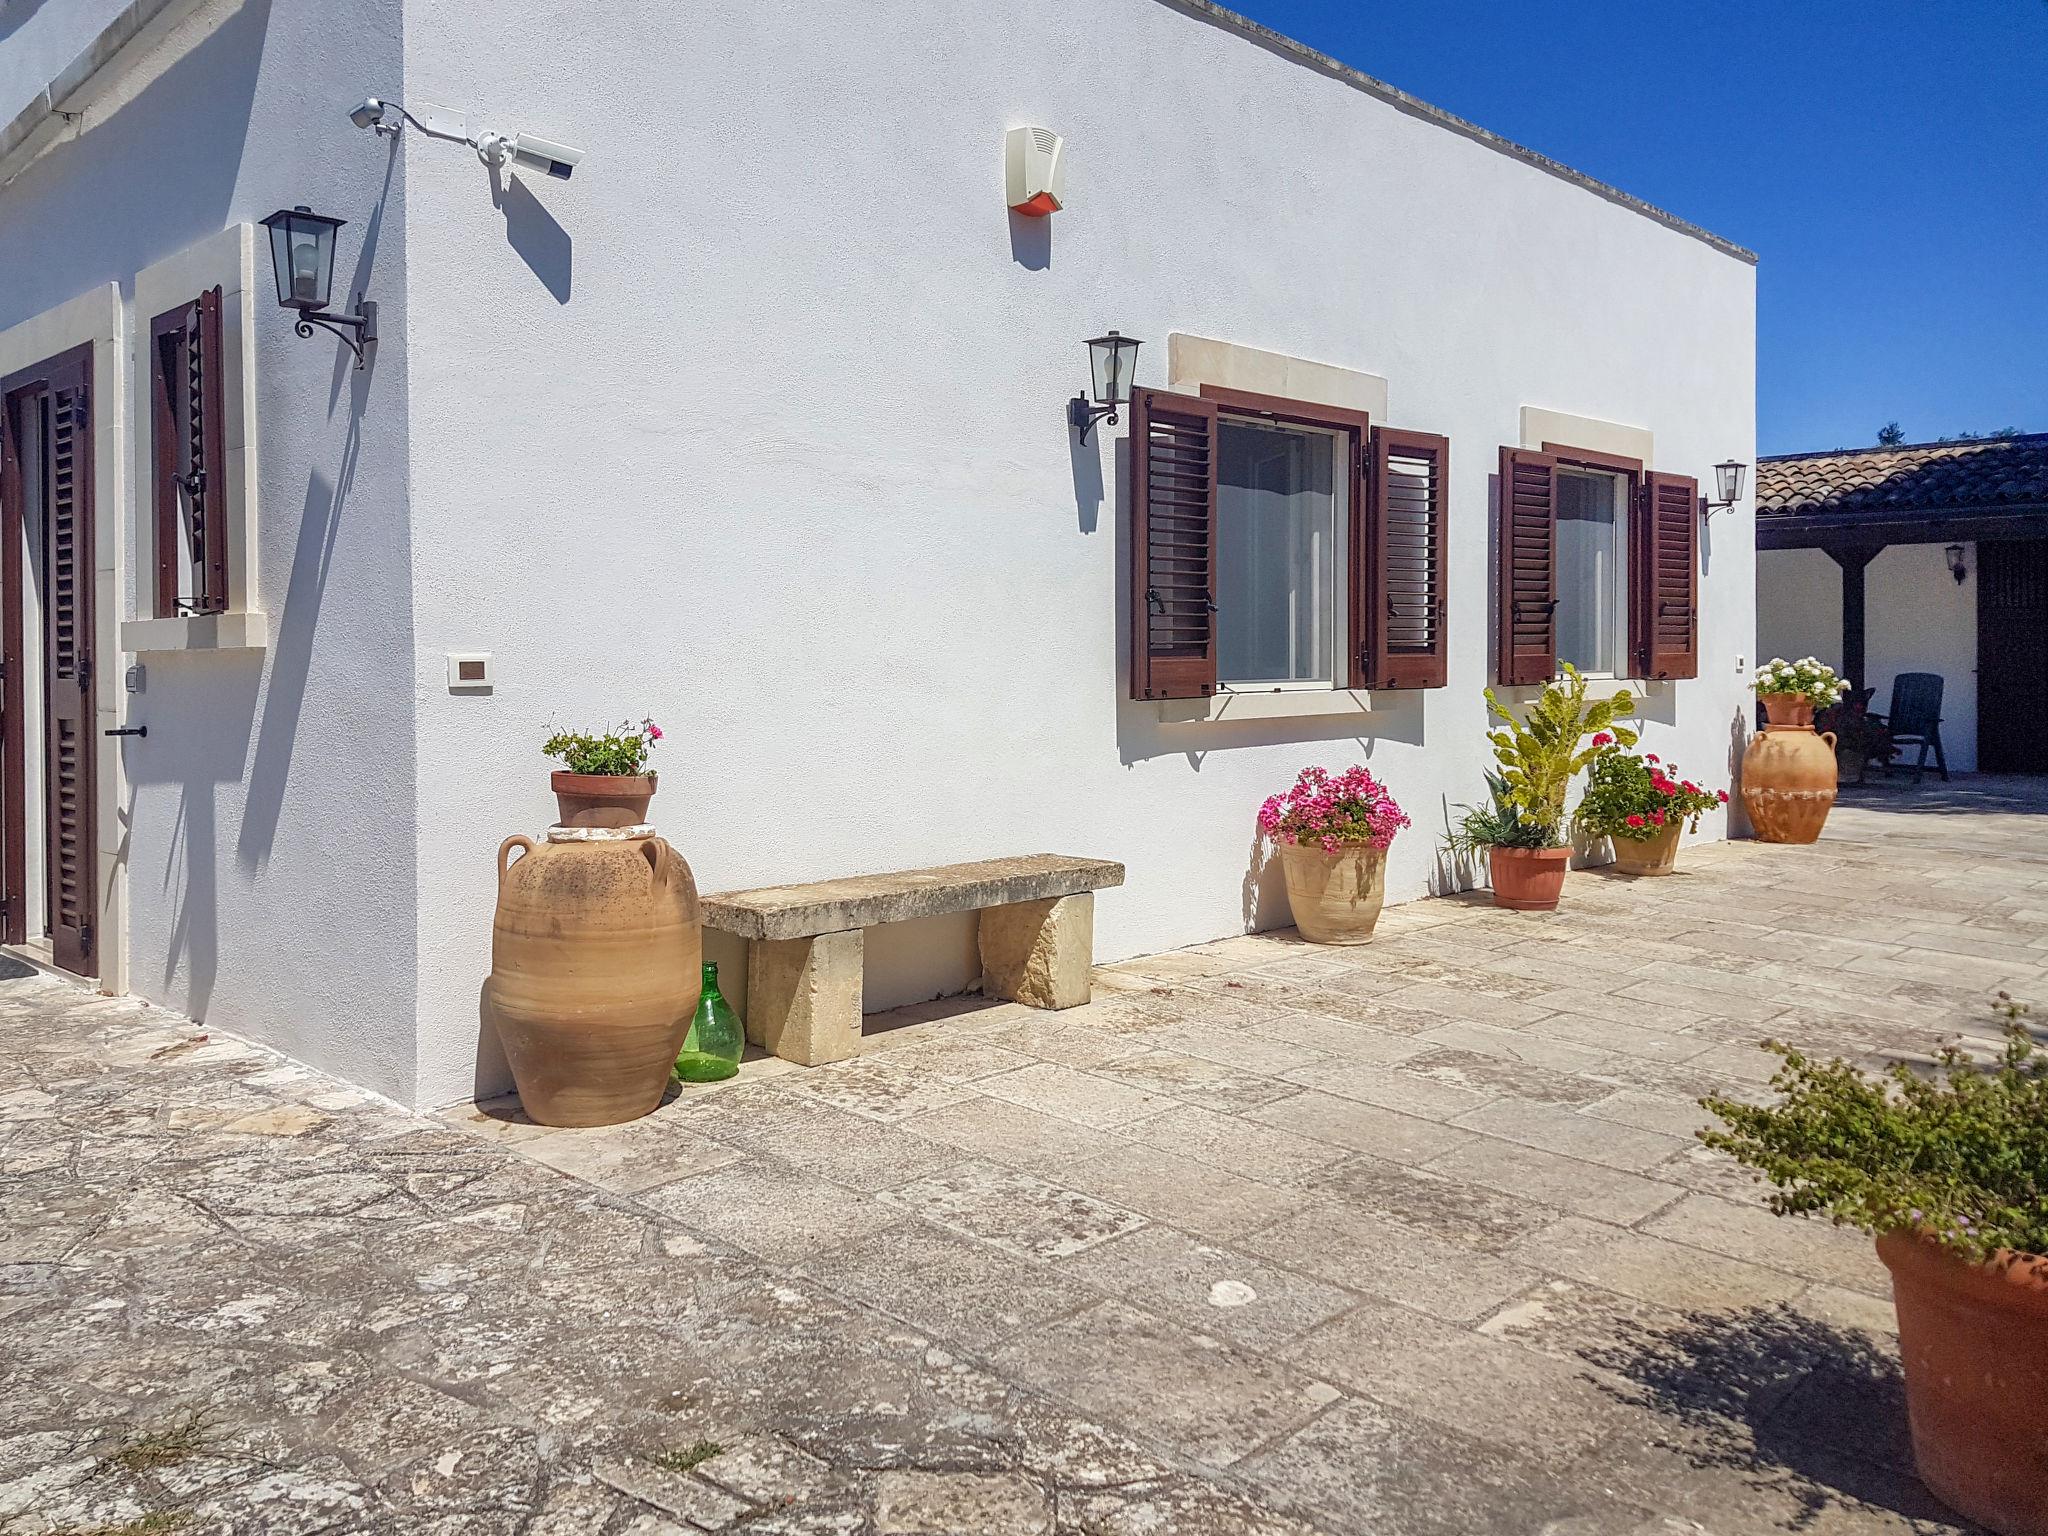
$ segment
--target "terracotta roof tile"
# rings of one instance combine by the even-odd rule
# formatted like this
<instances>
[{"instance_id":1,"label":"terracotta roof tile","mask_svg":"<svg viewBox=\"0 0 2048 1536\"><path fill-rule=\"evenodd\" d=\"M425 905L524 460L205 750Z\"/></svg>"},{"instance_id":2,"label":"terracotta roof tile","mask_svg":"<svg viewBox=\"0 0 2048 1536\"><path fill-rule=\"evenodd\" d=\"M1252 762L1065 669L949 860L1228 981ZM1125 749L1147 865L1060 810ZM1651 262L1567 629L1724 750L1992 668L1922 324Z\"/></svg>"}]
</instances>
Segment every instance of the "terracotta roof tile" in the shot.
<instances>
[{"instance_id":1,"label":"terracotta roof tile","mask_svg":"<svg viewBox=\"0 0 2048 1536\"><path fill-rule=\"evenodd\" d=\"M1782 456L1762 459L1757 466L1756 501L1759 516L1871 514L1892 515L1932 509L2048 506L2048 432L2008 438Z\"/></svg>"}]
</instances>

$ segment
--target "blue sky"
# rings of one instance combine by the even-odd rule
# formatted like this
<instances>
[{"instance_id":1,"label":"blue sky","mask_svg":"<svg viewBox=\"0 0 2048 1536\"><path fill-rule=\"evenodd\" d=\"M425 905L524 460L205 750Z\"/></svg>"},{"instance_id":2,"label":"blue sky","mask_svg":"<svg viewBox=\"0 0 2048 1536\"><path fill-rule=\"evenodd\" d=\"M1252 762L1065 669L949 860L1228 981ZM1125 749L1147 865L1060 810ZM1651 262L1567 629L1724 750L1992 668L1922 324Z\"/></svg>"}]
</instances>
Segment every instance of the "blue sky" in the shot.
<instances>
[{"instance_id":1,"label":"blue sky","mask_svg":"<svg viewBox=\"0 0 2048 1536\"><path fill-rule=\"evenodd\" d=\"M1912 442L1968 430L2048 430L2048 0L1536 0L1512 5L1420 0L1235 0L1245 14L1448 110L1624 189L1758 252L1758 439L1762 454L1871 444L1884 421L1898 419Z\"/></svg>"}]
</instances>

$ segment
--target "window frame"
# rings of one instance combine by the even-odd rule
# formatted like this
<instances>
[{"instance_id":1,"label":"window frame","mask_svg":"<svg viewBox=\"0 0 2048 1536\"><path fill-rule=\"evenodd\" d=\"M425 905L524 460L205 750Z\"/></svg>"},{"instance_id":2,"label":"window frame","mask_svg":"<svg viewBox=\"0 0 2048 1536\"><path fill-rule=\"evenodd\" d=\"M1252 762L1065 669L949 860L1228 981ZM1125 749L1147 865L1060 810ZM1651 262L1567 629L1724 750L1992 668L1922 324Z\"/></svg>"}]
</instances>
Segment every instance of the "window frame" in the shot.
<instances>
[{"instance_id":1,"label":"window frame","mask_svg":"<svg viewBox=\"0 0 2048 1536\"><path fill-rule=\"evenodd\" d=\"M1343 616L1330 682L1303 682L1234 687L1217 678L1217 694L1328 693L1365 687L1361 657L1368 639L1366 598L1372 584L1368 573L1367 478L1371 462L1372 422L1367 412L1204 383L1198 397L1214 405L1220 418L1235 416L1333 433L1345 447L1345 506L1333 579L1333 597Z\"/></svg>"},{"instance_id":2,"label":"window frame","mask_svg":"<svg viewBox=\"0 0 2048 1536\"><path fill-rule=\"evenodd\" d=\"M1545 440L1539 450L1557 460L1558 467L1614 474L1623 477L1621 517L1626 559L1625 619L1621 658L1625 668L1611 675L1615 679L1639 678L1645 675L1645 615L1649 586L1649 561L1653 557L1644 526L1644 488L1647 473L1644 460ZM1562 673L1553 656L1554 676Z\"/></svg>"},{"instance_id":3,"label":"window frame","mask_svg":"<svg viewBox=\"0 0 2048 1536\"><path fill-rule=\"evenodd\" d=\"M1217 686L1218 694L1316 693L1345 688L1349 667L1346 659L1352 648L1352 503L1358 494L1355 436L1346 428L1298 419L1281 420L1274 412L1218 406L1217 510L1219 543L1217 581L1221 589L1227 564L1221 547L1223 514L1222 430L1229 423L1251 430L1319 436L1331 443L1331 494L1336 503L1332 520L1328 597L1330 607L1322 625L1329 663L1326 676L1310 678L1231 679L1224 676L1223 640L1224 624L1219 602Z\"/></svg>"},{"instance_id":4,"label":"window frame","mask_svg":"<svg viewBox=\"0 0 2048 1536\"><path fill-rule=\"evenodd\" d=\"M222 290L218 285L151 318L149 329L151 507L154 527L155 617L162 619L205 617L227 612L230 606L227 541L229 491L225 439L224 348L222 342ZM195 492L178 468L195 434L190 418L197 409L200 464L188 473L201 476L198 488L201 539L196 556L186 531L186 508ZM165 341L177 337L178 354L186 366L185 393L176 397L164 364ZM191 354L196 345L199 373L196 399L191 388ZM180 595L188 572L194 597L188 604Z\"/></svg>"}]
</instances>

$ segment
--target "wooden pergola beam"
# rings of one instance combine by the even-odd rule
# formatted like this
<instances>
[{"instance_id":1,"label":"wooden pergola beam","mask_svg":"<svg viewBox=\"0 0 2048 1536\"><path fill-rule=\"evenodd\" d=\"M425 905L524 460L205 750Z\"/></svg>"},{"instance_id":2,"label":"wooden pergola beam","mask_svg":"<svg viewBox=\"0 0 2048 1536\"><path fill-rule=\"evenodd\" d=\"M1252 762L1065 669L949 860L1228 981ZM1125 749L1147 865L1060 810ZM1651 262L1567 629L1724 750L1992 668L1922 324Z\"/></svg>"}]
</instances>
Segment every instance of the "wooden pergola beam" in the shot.
<instances>
[{"instance_id":1,"label":"wooden pergola beam","mask_svg":"<svg viewBox=\"0 0 2048 1536\"><path fill-rule=\"evenodd\" d=\"M1828 548L1832 545L1940 544L1992 540L2024 540L2048 538L2048 502L1995 508L1947 508L1922 511L1903 510L1875 516L1867 514L1757 515L1756 549Z\"/></svg>"}]
</instances>

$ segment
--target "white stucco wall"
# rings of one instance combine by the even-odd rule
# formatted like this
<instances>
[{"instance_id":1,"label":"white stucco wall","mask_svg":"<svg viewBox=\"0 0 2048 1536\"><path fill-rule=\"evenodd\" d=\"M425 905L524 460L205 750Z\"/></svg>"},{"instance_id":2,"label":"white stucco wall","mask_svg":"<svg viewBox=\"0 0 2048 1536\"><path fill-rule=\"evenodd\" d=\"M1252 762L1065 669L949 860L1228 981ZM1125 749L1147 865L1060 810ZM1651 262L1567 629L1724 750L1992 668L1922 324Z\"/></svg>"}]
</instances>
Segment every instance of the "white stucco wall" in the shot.
<instances>
[{"instance_id":1,"label":"white stucco wall","mask_svg":"<svg viewBox=\"0 0 2048 1536\"><path fill-rule=\"evenodd\" d=\"M1528 405L1648 428L1660 468L1708 477L1718 458L1753 459L1753 269L1696 239L1154 0L965 8L942 0L701 6L686 29L650 0L563 21L558 10L412 7L405 17L406 92L468 109L472 127L526 128L589 151L572 183L517 179L497 196L472 154L406 135L419 785L420 1098L450 1100L473 1089L498 839L551 818L539 743L549 725L654 715L667 729L655 817L712 889L1046 849L1123 859L1130 883L1098 899L1098 954L1113 958L1285 921L1283 893L1253 870L1254 810L1306 763L1369 762L1416 816L1389 870L1397 899L1429 888L1446 802L1480 793L1489 648L1489 482ZM1146 339L1139 380L1163 384L1170 331L1219 338L1385 377L1392 423L1448 434L1452 445L1452 685L1377 699L1371 716L1171 725L1126 697L1123 430L1075 446L1061 412L1086 375L1082 339L1109 325ZM1739 742L1755 617L1748 507L1714 518L1707 536L1701 677L1652 692L1648 744L1718 782ZM1067 135L1069 208L1046 223L1013 222L1001 205L1001 132L1027 122ZM495 692L451 696L443 657L457 648L495 654Z\"/></svg>"},{"instance_id":2,"label":"white stucco wall","mask_svg":"<svg viewBox=\"0 0 2048 1536\"><path fill-rule=\"evenodd\" d=\"M260 459L255 585L270 625L262 650L144 656L146 689L121 701L125 718L150 734L124 746L129 801L100 831L125 868L129 902L127 954L130 989L406 1100L416 1096L415 829L410 546L407 506L403 165L347 124L346 107L400 70L397 0L207 0L168 56L150 60L139 90L120 94L0 192L0 330L99 284L116 283L132 308L134 274L229 226L302 201L345 218L336 287L354 273L383 304L388 339L372 373L352 373L332 340L300 341L273 302L257 308L256 379ZM102 488L100 541L136 545ZM76 20L92 7L52 0L34 15L38 27ZM0 31L0 82L36 63ZM116 689L130 657L102 649L98 666ZM96 381L100 399L132 385L132 368ZM149 576L127 561L128 618Z\"/></svg>"},{"instance_id":3,"label":"white stucco wall","mask_svg":"<svg viewBox=\"0 0 2048 1536\"><path fill-rule=\"evenodd\" d=\"M1944 544L1888 545L1865 569L1866 677L1853 681L1878 689L1871 703L1879 712L1887 709L1894 678L1901 672L1935 672L1945 677L1942 740L1951 770L1974 770L1976 764L1977 692L1976 547L1965 544L1966 579L1959 585L1951 575ZM1758 657L1814 655L1838 668L1842 665L1840 567L1819 550L1760 551L1757 557Z\"/></svg>"}]
</instances>

